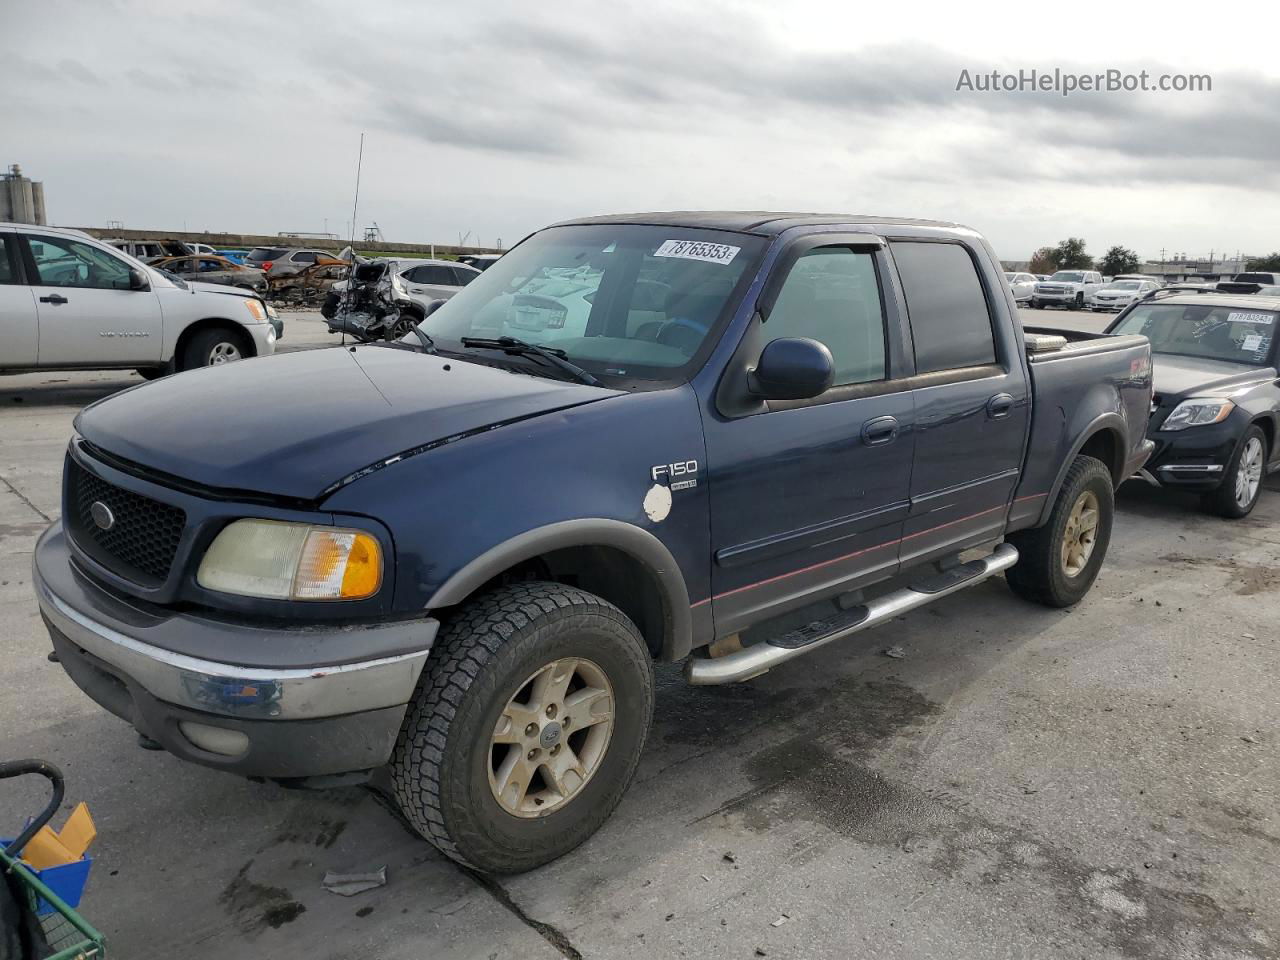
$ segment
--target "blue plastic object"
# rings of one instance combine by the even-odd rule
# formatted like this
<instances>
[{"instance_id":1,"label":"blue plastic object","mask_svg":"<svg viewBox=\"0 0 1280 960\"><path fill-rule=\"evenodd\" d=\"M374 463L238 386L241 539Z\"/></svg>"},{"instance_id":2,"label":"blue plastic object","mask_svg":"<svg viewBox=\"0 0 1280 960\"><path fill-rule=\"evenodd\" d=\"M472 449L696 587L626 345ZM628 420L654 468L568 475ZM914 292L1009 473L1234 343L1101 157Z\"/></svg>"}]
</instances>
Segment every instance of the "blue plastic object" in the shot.
<instances>
[{"instance_id":1,"label":"blue plastic object","mask_svg":"<svg viewBox=\"0 0 1280 960\"><path fill-rule=\"evenodd\" d=\"M77 907L82 897L93 861L91 857L86 856L78 861L62 865L40 869L29 867L30 871L46 885L70 907ZM36 912L37 916L44 916L55 912L54 907L42 898L37 901ZM7 848L11 840L6 838L0 838L0 848Z\"/></svg>"}]
</instances>

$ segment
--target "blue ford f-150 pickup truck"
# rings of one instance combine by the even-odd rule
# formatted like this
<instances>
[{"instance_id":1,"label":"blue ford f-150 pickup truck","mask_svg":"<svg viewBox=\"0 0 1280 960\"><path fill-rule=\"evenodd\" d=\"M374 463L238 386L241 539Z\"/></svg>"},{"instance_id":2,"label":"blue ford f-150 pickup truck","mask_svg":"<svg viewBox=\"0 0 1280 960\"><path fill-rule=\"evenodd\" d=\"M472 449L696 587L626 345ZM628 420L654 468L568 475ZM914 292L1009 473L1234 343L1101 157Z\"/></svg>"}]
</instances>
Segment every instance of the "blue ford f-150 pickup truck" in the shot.
<instances>
[{"instance_id":1,"label":"blue ford f-150 pickup truck","mask_svg":"<svg viewBox=\"0 0 1280 960\"><path fill-rule=\"evenodd\" d=\"M653 661L683 661L693 684L737 682L1003 571L1016 594L1057 607L1077 603L1091 587L1110 541L1114 487L1143 466L1153 382L1146 338L1025 334L994 254L978 233L953 224L877 218L743 213L679 213L608 217L564 223L533 234L399 341L293 354L166 378L94 404L81 413L66 457L63 513L36 548L35 586L60 664L86 693L175 755L210 767L297 784L359 783L384 766L407 820L449 856L489 872L524 870L572 850L606 820L634 773L654 710Z\"/></svg>"}]
</instances>

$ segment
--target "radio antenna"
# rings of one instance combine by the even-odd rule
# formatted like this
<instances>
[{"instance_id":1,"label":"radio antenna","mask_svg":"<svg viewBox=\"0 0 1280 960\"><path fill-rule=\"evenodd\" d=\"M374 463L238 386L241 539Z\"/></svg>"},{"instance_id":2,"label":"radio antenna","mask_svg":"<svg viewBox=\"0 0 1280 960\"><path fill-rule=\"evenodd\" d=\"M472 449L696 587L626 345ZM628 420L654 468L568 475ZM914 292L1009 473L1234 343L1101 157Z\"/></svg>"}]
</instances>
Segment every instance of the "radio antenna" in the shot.
<instances>
[{"instance_id":1,"label":"radio antenna","mask_svg":"<svg viewBox=\"0 0 1280 960\"><path fill-rule=\"evenodd\" d=\"M354 273L356 262L356 253L354 249L354 240L356 229L359 192L362 169L363 146L365 134L362 130L360 137L353 203L353 210L350 224L349 247L351 258L347 282L347 288L344 299L352 293L354 282ZM345 347L346 324L344 319L341 335L341 345Z\"/></svg>"}]
</instances>

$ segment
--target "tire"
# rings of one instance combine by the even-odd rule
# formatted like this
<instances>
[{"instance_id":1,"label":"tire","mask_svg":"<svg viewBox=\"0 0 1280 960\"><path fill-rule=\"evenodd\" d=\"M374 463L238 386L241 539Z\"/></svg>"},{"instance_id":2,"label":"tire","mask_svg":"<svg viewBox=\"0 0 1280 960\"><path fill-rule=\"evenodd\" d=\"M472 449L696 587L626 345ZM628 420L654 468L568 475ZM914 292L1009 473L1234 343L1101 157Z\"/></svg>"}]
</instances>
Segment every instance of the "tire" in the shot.
<instances>
[{"instance_id":1,"label":"tire","mask_svg":"<svg viewBox=\"0 0 1280 960\"><path fill-rule=\"evenodd\" d=\"M1075 297L1074 304L1074 308L1076 311L1083 309L1084 297L1082 293L1078 293Z\"/></svg>"},{"instance_id":2,"label":"tire","mask_svg":"<svg viewBox=\"0 0 1280 960\"><path fill-rule=\"evenodd\" d=\"M409 312L401 312L386 329L385 340L389 342L397 341L408 335L413 327L421 322L421 318Z\"/></svg>"},{"instance_id":3,"label":"tire","mask_svg":"<svg viewBox=\"0 0 1280 960\"><path fill-rule=\"evenodd\" d=\"M1214 514L1231 519L1240 519L1250 515L1260 497L1269 451L1265 434L1257 425L1251 425L1241 439L1225 471L1222 483L1214 490L1204 495L1202 502L1205 508ZM1249 483L1250 475L1254 479Z\"/></svg>"},{"instance_id":4,"label":"tire","mask_svg":"<svg viewBox=\"0 0 1280 960\"><path fill-rule=\"evenodd\" d=\"M249 351L243 336L237 332L225 327L216 327L200 331L194 335L183 350L183 369L186 370L232 362L252 355Z\"/></svg>"},{"instance_id":5,"label":"tire","mask_svg":"<svg viewBox=\"0 0 1280 960\"><path fill-rule=\"evenodd\" d=\"M1032 297L1031 304L1032 309L1043 309L1043 306L1040 300Z\"/></svg>"},{"instance_id":6,"label":"tire","mask_svg":"<svg viewBox=\"0 0 1280 960\"><path fill-rule=\"evenodd\" d=\"M389 767L398 806L414 829L452 860L485 873L504 874L530 870L566 854L590 837L612 813L633 777L648 733L654 702L653 665L647 648L635 625L616 607L593 594L558 583L533 581L502 587L472 601L442 628L408 710ZM559 712L539 707L535 682L547 665L576 658L599 672L589 685L611 690L611 725L571 726L554 748L546 738L554 724L541 720L545 716L572 721L570 700L562 700ZM550 788L549 751L569 746L561 757L578 758L588 775L562 798ZM539 723L507 728L516 742L508 748L494 743L504 713L511 708L519 719L522 706L513 699L525 693ZM514 770L536 752L541 762L524 767L524 791ZM495 786L508 768L515 787L509 792ZM590 737L605 737L603 748ZM553 806L539 813L544 801Z\"/></svg>"},{"instance_id":7,"label":"tire","mask_svg":"<svg viewBox=\"0 0 1280 960\"><path fill-rule=\"evenodd\" d=\"M1019 550L1020 559L1006 574L1006 580L1013 591L1025 599L1051 607L1067 607L1079 602L1089 591L1101 567L1109 544L1114 516L1114 491L1111 473L1102 462L1090 456L1077 456L1068 469L1047 522L1040 527L1016 532L1006 539ZM1084 562L1068 565L1064 552L1074 509L1082 500L1087 508L1090 495L1097 514L1093 538Z\"/></svg>"},{"instance_id":8,"label":"tire","mask_svg":"<svg viewBox=\"0 0 1280 960\"><path fill-rule=\"evenodd\" d=\"M135 371L144 379L149 381L157 379L165 375L169 372L167 368L139 368Z\"/></svg>"}]
</instances>

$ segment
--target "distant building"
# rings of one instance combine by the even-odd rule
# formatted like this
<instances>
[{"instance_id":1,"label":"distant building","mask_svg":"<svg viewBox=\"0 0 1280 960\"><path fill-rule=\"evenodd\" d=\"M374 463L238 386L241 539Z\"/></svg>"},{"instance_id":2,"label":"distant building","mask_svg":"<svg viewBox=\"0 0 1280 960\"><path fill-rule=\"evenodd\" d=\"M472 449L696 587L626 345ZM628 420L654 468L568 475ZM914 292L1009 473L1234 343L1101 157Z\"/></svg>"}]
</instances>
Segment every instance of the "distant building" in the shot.
<instances>
[{"instance_id":1,"label":"distant building","mask_svg":"<svg viewBox=\"0 0 1280 960\"><path fill-rule=\"evenodd\" d=\"M0 222L14 222L41 225L47 224L43 187L42 182L35 182L23 176L20 165L15 163L10 166L7 172L0 174Z\"/></svg>"}]
</instances>

